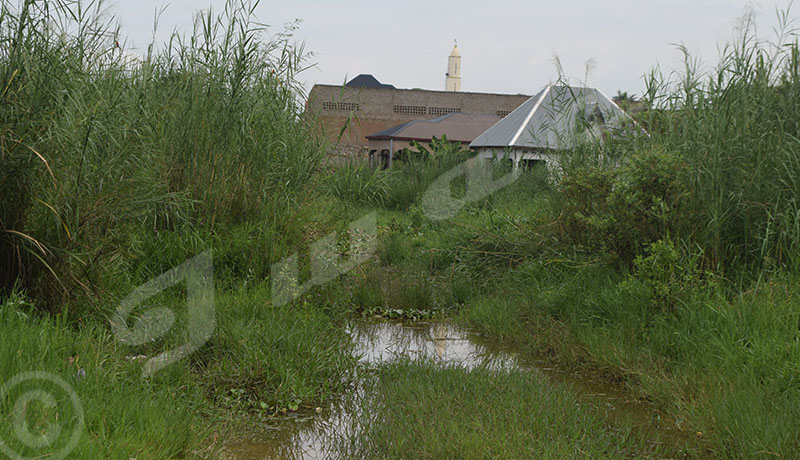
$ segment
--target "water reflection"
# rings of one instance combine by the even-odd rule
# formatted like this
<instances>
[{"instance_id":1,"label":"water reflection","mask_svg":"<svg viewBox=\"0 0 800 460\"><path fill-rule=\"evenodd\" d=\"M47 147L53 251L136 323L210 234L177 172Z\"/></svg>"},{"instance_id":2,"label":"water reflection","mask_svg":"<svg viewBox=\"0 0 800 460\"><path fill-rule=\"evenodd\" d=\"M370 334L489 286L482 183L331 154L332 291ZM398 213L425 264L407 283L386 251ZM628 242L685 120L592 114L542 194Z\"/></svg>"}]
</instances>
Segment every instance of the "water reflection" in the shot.
<instances>
[{"instance_id":1,"label":"water reflection","mask_svg":"<svg viewBox=\"0 0 800 460\"><path fill-rule=\"evenodd\" d=\"M356 344L355 350L362 363L376 365L402 357L414 359L427 358L449 363L454 363L467 368L473 368L477 366L515 366L513 355L490 349L478 342L479 338L475 335L448 323L407 324L390 322L381 322L361 325L353 328L350 332Z\"/></svg>"},{"instance_id":2,"label":"water reflection","mask_svg":"<svg viewBox=\"0 0 800 460\"><path fill-rule=\"evenodd\" d=\"M336 458L334 443L350 437L344 435L358 428L358 422L371 415L359 412L363 406L356 403L358 399L365 397L363 380L370 378L369 369L380 364L403 358L412 359L426 358L448 363L453 363L470 369L477 366L504 367L517 365L511 354L493 350L479 343L479 339L476 335L448 323L423 323L375 322L351 325L348 331L355 344L355 352L364 366L360 374L361 381L341 401L318 416L289 418L280 429L263 435L260 439L241 441L229 446L224 458L234 460L290 459L304 460Z\"/></svg>"},{"instance_id":3,"label":"water reflection","mask_svg":"<svg viewBox=\"0 0 800 460\"><path fill-rule=\"evenodd\" d=\"M662 424L661 419L649 406L642 404L619 387L597 379L543 366L536 362L519 363L515 355L503 350L495 343L483 340L480 336L448 323L424 323L377 322L352 325L348 331L353 339L361 364L354 386L334 405L323 410L322 414L303 415L287 418L278 429L273 426L250 441L241 441L229 446L223 458L231 460L294 459L302 460L319 459L337 459L336 452L352 450L337 444L358 439L357 429L367 426L373 414L366 412L380 403L365 390L376 373L370 371L381 364L400 359L429 359L470 369L480 366L495 368L521 367L533 372L545 374L555 381L568 384L584 402L601 410L612 422L616 417L635 420L637 428L651 434L654 443L661 443L666 440L677 445L682 444L685 437L672 423ZM363 404L365 397L369 404Z\"/></svg>"}]
</instances>

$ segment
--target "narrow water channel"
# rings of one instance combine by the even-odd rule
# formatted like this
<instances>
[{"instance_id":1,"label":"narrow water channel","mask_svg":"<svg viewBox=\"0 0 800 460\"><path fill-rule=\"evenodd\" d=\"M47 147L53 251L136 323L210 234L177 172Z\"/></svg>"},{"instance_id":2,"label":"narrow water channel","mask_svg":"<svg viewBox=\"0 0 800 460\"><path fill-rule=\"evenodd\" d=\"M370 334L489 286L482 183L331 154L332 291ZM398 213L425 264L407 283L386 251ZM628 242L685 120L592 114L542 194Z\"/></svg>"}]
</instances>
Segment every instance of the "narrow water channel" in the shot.
<instances>
[{"instance_id":1,"label":"narrow water channel","mask_svg":"<svg viewBox=\"0 0 800 460\"><path fill-rule=\"evenodd\" d=\"M558 370L533 361L523 361L513 352L472 332L445 322L428 323L386 322L361 323L351 326L349 332L354 341L356 353L366 369L401 358L408 359L426 358L470 368L478 366L503 367L514 367L541 374L556 381L570 385L583 401L603 409L612 422L616 416L623 416L634 420L639 428L653 434L654 442L678 442L686 436L672 424L666 423L646 405L629 398L623 390L612 385ZM237 441L227 446L224 458L232 460L294 459L301 460L338 458L334 447L336 440L345 438L359 415L352 400L365 397L362 387L357 384L352 393L332 407L323 408L320 413L288 417L277 429L256 435L251 439Z\"/></svg>"}]
</instances>

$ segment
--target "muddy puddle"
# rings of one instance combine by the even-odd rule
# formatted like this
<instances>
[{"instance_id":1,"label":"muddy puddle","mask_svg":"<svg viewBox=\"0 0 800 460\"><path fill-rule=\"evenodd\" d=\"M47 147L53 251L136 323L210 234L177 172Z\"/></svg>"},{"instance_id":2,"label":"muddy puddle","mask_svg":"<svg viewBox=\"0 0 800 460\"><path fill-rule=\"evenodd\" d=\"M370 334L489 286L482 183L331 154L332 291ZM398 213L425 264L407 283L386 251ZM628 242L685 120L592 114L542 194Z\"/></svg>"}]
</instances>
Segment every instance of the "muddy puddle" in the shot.
<instances>
[{"instance_id":1,"label":"muddy puddle","mask_svg":"<svg viewBox=\"0 0 800 460\"><path fill-rule=\"evenodd\" d=\"M352 326L349 332L355 343L355 349L363 366L362 372L368 372L371 367L398 359L416 359L425 358L470 368L478 366L501 367L516 367L545 376L551 380L569 385L583 402L594 406L605 412L611 424L619 417L634 421L635 427L652 435L653 443L679 446L684 445L688 435L680 431L673 420L662 419L649 405L630 398L623 389L591 377L578 375L555 368L534 360L522 360L511 350L472 332L447 323L372 322ZM335 444L346 437L360 415L352 401L363 396L363 387L356 384L350 395L330 407L321 408L317 413L309 413L288 417L277 426L228 445L223 458L233 460L292 459L337 459Z\"/></svg>"}]
</instances>

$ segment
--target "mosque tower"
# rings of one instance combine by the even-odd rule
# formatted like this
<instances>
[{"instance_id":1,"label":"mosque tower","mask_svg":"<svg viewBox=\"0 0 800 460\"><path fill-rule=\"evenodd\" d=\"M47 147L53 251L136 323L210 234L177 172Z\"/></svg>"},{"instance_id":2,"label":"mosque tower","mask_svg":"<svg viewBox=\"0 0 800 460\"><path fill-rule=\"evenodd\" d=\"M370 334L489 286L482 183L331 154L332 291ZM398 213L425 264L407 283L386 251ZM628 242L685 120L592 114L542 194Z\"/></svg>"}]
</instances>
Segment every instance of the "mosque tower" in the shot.
<instances>
[{"instance_id":1,"label":"mosque tower","mask_svg":"<svg viewBox=\"0 0 800 460\"><path fill-rule=\"evenodd\" d=\"M461 92L460 64L461 60L460 54L456 42L452 51L448 59L448 70L446 74L446 91Z\"/></svg>"}]
</instances>

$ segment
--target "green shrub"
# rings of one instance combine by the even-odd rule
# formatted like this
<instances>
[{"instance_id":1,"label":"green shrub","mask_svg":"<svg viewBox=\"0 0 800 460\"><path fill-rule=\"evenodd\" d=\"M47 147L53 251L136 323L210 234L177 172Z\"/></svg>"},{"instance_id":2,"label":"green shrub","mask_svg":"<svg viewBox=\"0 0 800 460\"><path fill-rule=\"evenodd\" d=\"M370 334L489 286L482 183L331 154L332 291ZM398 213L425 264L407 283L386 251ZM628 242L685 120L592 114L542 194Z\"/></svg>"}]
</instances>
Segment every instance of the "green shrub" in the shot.
<instances>
[{"instance_id":1,"label":"green shrub","mask_svg":"<svg viewBox=\"0 0 800 460\"><path fill-rule=\"evenodd\" d=\"M683 205L687 195L688 168L685 162L677 155L665 153L659 150L647 150L630 154L617 168L597 164L566 170L561 183L564 199L565 218L563 222L563 231L573 241L600 252L609 251L625 263L630 263L648 245L666 236L673 235L679 238L682 227L690 225L693 216L686 214Z\"/></svg>"},{"instance_id":2,"label":"green shrub","mask_svg":"<svg viewBox=\"0 0 800 460\"><path fill-rule=\"evenodd\" d=\"M674 310L677 302L689 297L701 287L703 281L712 282L713 276L709 273L701 273L698 264L703 254L687 255L679 250L670 239L656 241L647 246L643 254L637 255L633 263L633 275L637 281L644 283L651 291L653 303L663 309Z\"/></svg>"}]
</instances>

